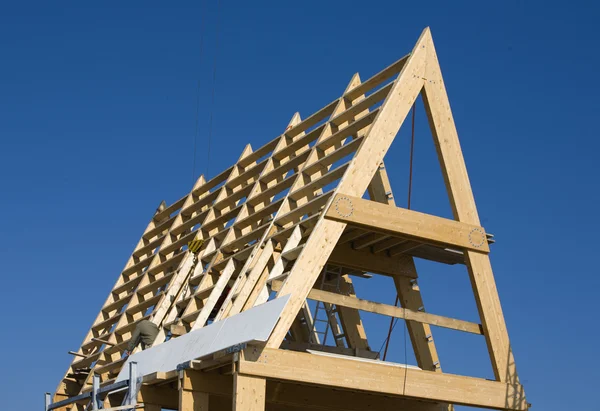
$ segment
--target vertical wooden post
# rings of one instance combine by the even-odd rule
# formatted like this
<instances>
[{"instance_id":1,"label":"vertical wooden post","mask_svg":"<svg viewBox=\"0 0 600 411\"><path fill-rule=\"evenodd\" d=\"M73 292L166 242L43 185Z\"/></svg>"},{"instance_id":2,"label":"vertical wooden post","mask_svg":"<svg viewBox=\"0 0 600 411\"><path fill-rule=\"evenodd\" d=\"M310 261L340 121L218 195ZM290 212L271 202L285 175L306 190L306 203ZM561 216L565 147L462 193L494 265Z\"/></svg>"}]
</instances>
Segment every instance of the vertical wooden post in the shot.
<instances>
[{"instance_id":1,"label":"vertical wooden post","mask_svg":"<svg viewBox=\"0 0 600 411\"><path fill-rule=\"evenodd\" d=\"M426 370L431 370L441 372L441 368L436 348L434 343L430 326L427 324L411 321L407 321L407 327L419 367ZM414 310L418 310L424 306L419 287L410 278L396 275L393 279L395 284L400 301L402 307ZM368 190L371 200L386 204L396 206L395 201L393 197L391 185L388 178L383 161L375 174L369 186ZM417 277L416 269L413 258L410 256L405 268Z\"/></svg>"},{"instance_id":2,"label":"vertical wooden post","mask_svg":"<svg viewBox=\"0 0 600 411\"><path fill-rule=\"evenodd\" d=\"M234 373L233 411L265 411L266 380L263 378L245 375L241 375L238 373Z\"/></svg>"},{"instance_id":3,"label":"vertical wooden post","mask_svg":"<svg viewBox=\"0 0 600 411\"><path fill-rule=\"evenodd\" d=\"M209 394L205 392L197 391L190 389L190 385L187 386L183 383L187 375L185 370L180 373L180 377L178 381L179 397L179 411L209 411Z\"/></svg>"},{"instance_id":4,"label":"vertical wooden post","mask_svg":"<svg viewBox=\"0 0 600 411\"><path fill-rule=\"evenodd\" d=\"M161 411L162 409L163 408L159 405L155 404L144 404L144 411Z\"/></svg>"},{"instance_id":5,"label":"vertical wooden post","mask_svg":"<svg viewBox=\"0 0 600 411\"><path fill-rule=\"evenodd\" d=\"M349 348L355 348L359 349L370 350L365 330L358 310L346 307L338 306L337 309L340 320ZM341 277L340 286L340 292L342 295L346 295L354 297L356 296L351 278L347 275Z\"/></svg>"}]
</instances>

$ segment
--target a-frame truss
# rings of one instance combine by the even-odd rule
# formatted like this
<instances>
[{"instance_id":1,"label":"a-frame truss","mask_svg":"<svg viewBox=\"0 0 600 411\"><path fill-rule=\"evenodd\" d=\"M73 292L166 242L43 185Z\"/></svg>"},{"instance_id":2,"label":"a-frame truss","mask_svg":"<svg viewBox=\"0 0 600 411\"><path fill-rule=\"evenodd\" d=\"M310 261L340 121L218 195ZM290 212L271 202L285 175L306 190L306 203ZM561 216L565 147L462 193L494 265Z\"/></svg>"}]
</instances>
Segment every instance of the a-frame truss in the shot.
<instances>
[{"instance_id":1,"label":"a-frame truss","mask_svg":"<svg viewBox=\"0 0 600 411\"><path fill-rule=\"evenodd\" d=\"M519 382L489 259L489 236L481 227L430 31L425 29L412 52L363 83L356 73L341 96L304 120L296 113L283 134L255 151L248 144L235 164L207 182L201 175L189 194L169 206L159 206L82 344L55 395L56 401L91 390L93 373L101 376L102 385L112 383L124 363L123 352L136 323L147 317L162 330L154 345L249 309L277 296L291 296L265 347L248 349L234 357L233 409L265 409L265 381L277 380L281 390L287 381L421 399L446 409L453 403L501 409L527 409L524 393ZM419 94L423 98L454 215L450 220L396 207L382 160ZM424 312L413 256L449 264L465 264L469 272L482 324L478 324ZM374 359L378 355L370 350L359 310L405 319L420 370L387 367L379 362L365 363L302 353L306 349ZM485 336L496 382L442 373L430 324ZM368 273L393 277L402 307L357 299L351 277ZM179 375L180 400L208 404L208 396L221 389L211 383L199 389L191 380L205 378L190 369ZM334 346L324 347L317 328L318 310L312 314L306 299L320 302ZM203 247L196 256L186 249L190 240L203 240ZM330 366L357 376L353 379L341 379L326 369ZM248 407L247 389L258 399ZM293 369L304 369L307 377L300 377ZM153 397L146 388L140 395ZM201 390L207 396L189 394ZM395 383L404 380L402 391ZM367 190L371 201L362 198Z\"/></svg>"}]
</instances>

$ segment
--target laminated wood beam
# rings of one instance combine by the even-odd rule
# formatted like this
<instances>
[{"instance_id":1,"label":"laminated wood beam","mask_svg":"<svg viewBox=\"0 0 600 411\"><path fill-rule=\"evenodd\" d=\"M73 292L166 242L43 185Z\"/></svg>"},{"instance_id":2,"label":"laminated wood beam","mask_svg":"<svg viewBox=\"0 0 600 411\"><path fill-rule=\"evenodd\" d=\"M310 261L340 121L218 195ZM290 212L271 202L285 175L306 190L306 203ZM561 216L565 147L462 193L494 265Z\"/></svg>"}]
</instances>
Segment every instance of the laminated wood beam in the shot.
<instances>
[{"instance_id":1,"label":"laminated wood beam","mask_svg":"<svg viewBox=\"0 0 600 411\"><path fill-rule=\"evenodd\" d=\"M265 411L265 406L266 382L265 378L235 373L233 379L233 411Z\"/></svg>"},{"instance_id":2,"label":"laminated wood beam","mask_svg":"<svg viewBox=\"0 0 600 411\"><path fill-rule=\"evenodd\" d=\"M238 368L240 374L301 383L318 385L394 396L410 397L470 406L504 410L528 410L528 405L523 394L522 386L518 384L509 384L477 378L407 368L389 363L368 362L364 360L344 359L266 348L250 348L245 350Z\"/></svg>"},{"instance_id":3,"label":"laminated wood beam","mask_svg":"<svg viewBox=\"0 0 600 411\"><path fill-rule=\"evenodd\" d=\"M413 321L424 323L475 334L482 335L482 330L480 324L470 322L403 308L361 299L354 297L342 295L317 289L312 289L309 293L307 298L314 300L345 307L358 309L364 311L393 317ZM274 281L272 285L272 290L279 291L282 287L282 282L278 281Z\"/></svg>"},{"instance_id":4,"label":"laminated wood beam","mask_svg":"<svg viewBox=\"0 0 600 411\"><path fill-rule=\"evenodd\" d=\"M361 392L354 392L346 390L335 390L324 387L267 381L267 410L271 410L271 405L278 404L282 410L289 411L291 406L295 410L301 411L306 410L349 411L396 411L400 410L413 411L443 411L443 407L439 404L402 398L393 398L381 395L368 394Z\"/></svg>"},{"instance_id":5,"label":"laminated wood beam","mask_svg":"<svg viewBox=\"0 0 600 411\"><path fill-rule=\"evenodd\" d=\"M411 399L379 395L375 393L355 392L344 390L335 390L328 387L300 384L293 381L288 383L274 380L267 380L265 400L267 410L275 409L284 411L291 409L295 410L350 411L395 411L400 410L423 411L444 411L443 405L433 402L416 401ZM201 391L209 393L211 410L213 406L222 403L228 405L231 411L231 399L233 387L233 380L232 376L214 373L186 370L182 385L187 392Z\"/></svg>"},{"instance_id":6,"label":"laminated wood beam","mask_svg":"<svg viewBox=\"0 0 600 411\"><path fill-rule=\"evenodd\" d=\"M325 214L326 218L355 226L385 235L393 235L414 240L420 242L467 249L482 252L490 252L485 231L481 227L397 207L342 194L336 194L333 201Z\"/></svg>"},{"instance_id":7,"label":"laminated wood beam","mask_svg":"<svg viewBox=\"0 0 600 411\"><path fill-rule=\"evenodd\" d=\"M456 221L478 226L480 222L459 140L433 41L428 39L428 62L422 94L447 191ZM505 382L518 382L518 377L495 281L488 256L466 249L465 257L476 301L483 326L495 376L497 380Z\"/></svg>"}]
</instances>

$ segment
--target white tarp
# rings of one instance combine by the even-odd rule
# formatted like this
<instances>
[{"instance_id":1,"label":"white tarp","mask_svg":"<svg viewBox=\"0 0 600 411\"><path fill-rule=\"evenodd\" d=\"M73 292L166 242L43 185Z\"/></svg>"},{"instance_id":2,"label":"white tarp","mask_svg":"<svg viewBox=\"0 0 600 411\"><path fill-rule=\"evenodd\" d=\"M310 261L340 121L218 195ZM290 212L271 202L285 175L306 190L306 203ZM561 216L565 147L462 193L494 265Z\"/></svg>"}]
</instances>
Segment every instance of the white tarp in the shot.
<instances>
[{"instance_id":1,"label":"white tarp","mask_svg":"<svg viewBox=\"0 0 600 411\"><path fill-rule=\"evenodd\" d=\"M123 381L128 379L129 362L133 361L137 362L137 376L141 377L156 372L165 372L176 370L179 364L205 356L238 344L253 342L266 342L270 335L289 299L289 294L222 320L132 355L127 360L123 366L115 382Z\"/></svg>"}]
</instances>

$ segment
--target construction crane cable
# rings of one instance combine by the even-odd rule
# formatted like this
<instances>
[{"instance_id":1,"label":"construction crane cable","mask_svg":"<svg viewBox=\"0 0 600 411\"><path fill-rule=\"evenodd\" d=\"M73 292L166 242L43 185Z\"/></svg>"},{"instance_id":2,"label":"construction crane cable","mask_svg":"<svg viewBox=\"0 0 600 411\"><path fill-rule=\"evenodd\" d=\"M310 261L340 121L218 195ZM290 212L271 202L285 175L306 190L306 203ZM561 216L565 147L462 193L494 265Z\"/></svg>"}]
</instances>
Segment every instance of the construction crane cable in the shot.
<instances>
[{"instance_id":1,"label":"construction crane cable","mask_svg":"<svg viewBox=\"0 0 600 411\"><path fill-rule=\"evenodd\" d=\"M211 144L213 124L214 106L215 100L216 78L217 72L217 61L219 45L220 17L220 8L221 0L217 0L216 21L215 41L215 45L213 63L213 71L211 104L210 109L209 130L208 134L207 149L206 174L208 177L210 162L210 158Z\"/></svg>"},{"instance_id":2,"label":"construction crane cable","mask_svg":"<svg viewBox=\"0 0 600 411\"><path fill-rule=\"evenodd\" d=\"M197 150L197 141L199 129L199 114L200 98L200 94L201 86L200 79L199 77L197 82L196 97L195 129L193 145L193 160L192 181L193 185L195 181ZM200 32L199 55L199 63L198 72L200 78L203 59L203 50L205 26L204 22L205 6L206 2L201 0Z\"/></svg>"},{"instance_id":3,"label":"construction crane cable","mask_svg":"<svg viewBox=\"0 0 600 411\"><path fill-rule=\"evenodd\" d=\"M415 133L415 121L416 101L412 108L411 140L410 151L409 174L408 184L407 209L411 209L412 186L413 172L414 145ZM379 351L379 354L385 345L384 353L382 359L386 361L387 354L392 333L398 320L397 318L391 318L387 336L382 345ZM406 326L405 329L404 337L405 343L405 364L407 355L406 346ZM399 295L397 293L394 306L398 306L400 299Z\"/></svg>"}]
</instances>

